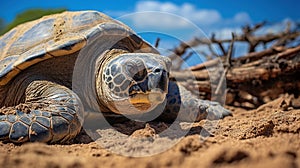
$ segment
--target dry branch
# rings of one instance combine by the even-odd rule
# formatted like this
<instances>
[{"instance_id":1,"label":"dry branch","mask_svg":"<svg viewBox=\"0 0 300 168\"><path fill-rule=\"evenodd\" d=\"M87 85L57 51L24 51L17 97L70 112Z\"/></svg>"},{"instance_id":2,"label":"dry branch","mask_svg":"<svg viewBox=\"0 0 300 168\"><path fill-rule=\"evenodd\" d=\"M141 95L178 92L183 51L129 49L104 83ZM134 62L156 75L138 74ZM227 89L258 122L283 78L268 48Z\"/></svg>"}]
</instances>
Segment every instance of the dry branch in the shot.
<instances>
[{"instance_id":1,"label":"dry branch","mask_svg":"<svg viewBox=\"0 0 300 168\"><path fill-rule=\"evenodd\" d=\"M281 32L275 33L271 33L258 36L254 35L257 30L265 26L266 22L262 22L255 25L251 27L249 25L242 28L243 33L235 36L235 42L243 42L248 44L248 53L255 53L258 59L266 54L271 54L282 51L281 47L285 47L289 42L294 40L300 36L300 31L297 29L292 31L289 23L287 24L286 29ZM177 47L173 49L173 53L169 56L175 63L172 70L179 70L183 61L174 61L180 57L184 56L189 48L195 47L201 45L207 46L211 54L206 53L200 51L199 53L207 57L209 61L211 55L213 59L219 56L213 49L212 45L216 44L220 48L218 49L222 52L222 56L226 56L229 51L226 51L223 44L227 43L231 43L232 39L217 39L213 33L210 39L206 38L198 38L196 37L191 40L187 42L183 42ZM261 52L260 55L255 52L256 48L259 44L263 44L266 48L270 42L274 42L271 48ZM255 58L249 54L249 57ZM245 57L244 60L247 60L247 57Z\"/></svg>"},{"instance_id":2,"label":"dry branch","mask_svg":"<svg viewBox=\"0 0 300 168\"><path fill-rule=\"evenodd\" d=\"M228 91L227 95L232 98L227 99L227 104L242 105L247 100L247 107L256 107L264 103L269 100L271 100L284 93L289 92L296 94L300 91L300 46L293 48L280 48L277 50L269 50L257 53L256 54L252 53L246 56L244 57L232 59L232 66L226 71L227 67L225 70L226 78ZM212 87L219 87L214 85L210 82L211 74L210 69L216 65L217 60L212 60L191 68L191 73L187 70L184 72L172 72L171 76L192 91L197 91L204 95L202 98L210 99L211 95ZM187 74L190 73L192 77L187 81ZM252 62L244 62L245 57ZM264 57L260 55L263 53L267 53ZM201 67L206 67L208 64L210 68L203 68ZM242 62L242 64L237 64L237 62ZM251 59L253 57L256 59ZM223 62L227 60L223 60Z\"/></svg>"},{"instance_id":3,"label":"dry branch","mask_svg":"<svg viewBox=\"0 0 300 168\"><path fill-rule=\"evenodd\" d=\"M227 96L226 103L232 105L250 108L254 108L278 97L281 94L290 93L300 97L300 45L295 47L288 47L288 42L297 42L297 39L300 35L300 29L291 30L291 24L287 25L284 31L274 34L266 34L258 36L254 35L257 30L265 26L266 22L262 22L251 27L249 25L242 28L243 33L238 35L233 35L232 39L216 39L214 33L210 39L195 38L185 43L182 43L174 49L174 54L170 56L175 65L171 74L171 79L175 80L183 85L193 93L201 98L206 99L218 100L222 94L221 90L225 90L220 88L225 85L221 80L226 78L227 88ZM188 58L191 54L185 55L190 47L194 47L199 45L206 45L210 50L210 54L203 51L198 52L208 57L212 56L214 59L205 62L181 71L179 69L184 60ZM249 50L248 54L236 58L232 58L235 42L245 42L249 44ZM224 56L218 57L212 49L213 44L218 46ZM258 44L263 44L267 49L257 52L255 50ZM230 43L229 47L226 51L224 43ZM268 42L274 42L273 45L269 45ZM182 59L176 60L180 55ZM222 72L220 66L224 68Z\"/></svg>"}]
</instances>

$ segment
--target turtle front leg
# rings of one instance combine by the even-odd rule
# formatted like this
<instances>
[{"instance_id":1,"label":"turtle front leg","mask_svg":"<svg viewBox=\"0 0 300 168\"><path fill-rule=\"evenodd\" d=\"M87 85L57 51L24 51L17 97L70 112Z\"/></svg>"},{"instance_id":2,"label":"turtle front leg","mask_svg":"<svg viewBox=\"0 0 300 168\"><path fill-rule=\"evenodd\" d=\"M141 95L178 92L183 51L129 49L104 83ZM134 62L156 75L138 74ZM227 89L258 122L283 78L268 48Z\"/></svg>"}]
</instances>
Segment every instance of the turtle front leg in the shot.
<instances>
[{"instance_id":1,"label":"turtle front leg","mask_svg":"<svg viewBox=\"0 0 300 168\"><path fill-rule=\"evenodd\" d=\"M184 87L174 82L170 82L167 97L167 103L164 111L162 115L161 116L162 119L167 120L176 120L176 116L180 121L185 121L192 122L199 121L203 119L207 119L214 120L223 118L223 117L231 115L231 112L223 107L217 102L214 102L206 100L202 100L197 98L189 91Z\"/></svg>"},{"instance_id":2,"label":"turtle front leg","mask_svg":"<svg viewBox=\"0 0 300 168\"><path fill-rule=\"evenodd\" d=\"M28 141L35 141L53 143L61 142L62 143L74 138L79 132L81 128L80 117L81 117L83 108L79 99L73 91L63 86L47 81L33 81L27 86L25 93L25 102L16 106L10 107L2 108L0 112L0 140L9 141L16 143L20 143Z\"/></svg>"}]
</instances>

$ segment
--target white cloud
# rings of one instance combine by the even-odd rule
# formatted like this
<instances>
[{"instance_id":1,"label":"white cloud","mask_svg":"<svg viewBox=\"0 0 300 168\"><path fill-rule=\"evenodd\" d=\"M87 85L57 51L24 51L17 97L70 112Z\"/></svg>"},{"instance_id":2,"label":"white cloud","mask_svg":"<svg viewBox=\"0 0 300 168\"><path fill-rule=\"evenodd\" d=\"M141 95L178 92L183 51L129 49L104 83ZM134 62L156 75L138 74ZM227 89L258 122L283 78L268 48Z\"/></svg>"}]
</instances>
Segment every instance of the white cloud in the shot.
<instances>
[{"instance_id":1,"label":"white cloud","mask_svg":"<svg viewBox=\"0 0 300 168\"><path fill-rule=\"evenodd\" d=\"M136 4L135 11L136 12L155 11L160 12L164 12L174 14L184 18L191 21L196 24L207 25L213 24L219 22L222 18L219 12L215 10L202 9L198 9L193 5L189 3L185 3L181 5L177 5L173 3L169 2L147 1L140 1ZM168 27L172 26L175 28L176 26L183 27L188 26L187 21L179 20L179 18L161 14L160 17L156 17L152 16L144 17L141 19L136 20L138 25L142 26L151 24L156 23L156 24L161 26L162 27Z\"/></svg>"},{"instance_id":2,"label":"white cloud","mask_svg":"<svg viewBox=\"0 0 300 168\"><path fill-rule=\"evenodd\" d=\"M137 3L135 9L137 12L144 11L154 11L171 12L176 12L177 9L178 11L178 6L170 2L160 3L162 2L150 1L141 1Z\"/></svg>"},{"instance_id":3,"label":"white cloud","mask_svg":"<svg viewBox=\"0 0 300 168\"><path fill-rule=\"evenodd\" d=\"M245 12L242 12L238 13L234 16L233 21L237 23L250 23L251 21L251 19L249 15L247 15L249 14Z\"/></svg>"},{"instance_id":4,"label":"white cloud","mask_svg":"<svg viewBox=\"0 0 300 168\"><path fill-rule=\"evenodd\" d=\"M150 28L169 29L178 29L187 28L192 25L191 24L189 21L182 17L167 13L155 12L143 12L139 13L136 13L132 15L129 16L132 18L130 18L133 22L134 26L138 28Z\"/></svg>"},{"instance_id":5,"label":"white cloud","mask_svg":"<svg viewBox=\"0 0 300 168\"><path fill-rule=\"evenodd\" d=\"M203 9L197 8L194 4L188 3L184 3L180 5L176 4L172 2L168 2L152 1L147 0L145 1L139 1L136 3L133 11L108 11L107 13L114 16L120 16L124 13L131 14L124 20L129 20L129 23L136 28L150 28L174 30L182 29L186 30L196 25L204 30L210 30L213 28L235 27L239 27L247 23L251 23L251 19L248 13L244 12L236 13L233 17L229 18L223 18L220 12L216 10L212 9ZM153 11L150 14L149 11Z\"/></svg>"}]
</instances>

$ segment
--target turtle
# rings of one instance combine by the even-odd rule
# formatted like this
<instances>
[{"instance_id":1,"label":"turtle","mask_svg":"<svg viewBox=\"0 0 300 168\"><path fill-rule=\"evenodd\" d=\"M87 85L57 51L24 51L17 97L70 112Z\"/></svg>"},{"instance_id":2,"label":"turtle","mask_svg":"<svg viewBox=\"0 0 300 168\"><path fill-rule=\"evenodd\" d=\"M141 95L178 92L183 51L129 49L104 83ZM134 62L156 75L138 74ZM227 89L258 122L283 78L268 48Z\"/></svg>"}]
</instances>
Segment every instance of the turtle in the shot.
<instances>
[{"instance_id":1,"label":"turtle","mask_svg":"<svg viewBox=\"0 0 300 168\"><path fill-rule=\"evenodd\" d=\"M152 46L125 24L97 11L87 10L89 11L66 11L61 13L45 16L39 19L21 24L3 35L0 40L0 140L15 143L33 142L58 143L68 142L79 134L83 123L93 118L88 114L99 113L109 116L129 116L150 114L157 109L161 112L159 118L167 120L173 118L184 121L195 122L206 118L217 119L230 115L232 113L216 102L199 99L184 87L175 81L170 80L170 72L171 62L169 58L162 55Z\"/></svg>"}]
</instances>

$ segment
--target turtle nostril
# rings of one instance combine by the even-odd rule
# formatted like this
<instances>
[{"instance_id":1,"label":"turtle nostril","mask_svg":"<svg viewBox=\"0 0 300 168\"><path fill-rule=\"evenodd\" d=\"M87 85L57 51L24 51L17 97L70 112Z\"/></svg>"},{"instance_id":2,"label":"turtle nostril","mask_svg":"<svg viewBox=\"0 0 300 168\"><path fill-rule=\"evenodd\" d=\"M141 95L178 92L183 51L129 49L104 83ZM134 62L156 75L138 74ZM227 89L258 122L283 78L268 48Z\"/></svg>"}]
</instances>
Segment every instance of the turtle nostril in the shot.
<instances>
[{"instance_id":1,"label":"turtle nostril","mask_svg":"<svg viewBox=\"0 0 300 168\"><path fill-rule=\"evenodd\" d=\"M153 71L155 73L160 73L164 70L158 68Z\"/></svg>"},{"instance_id":2,"label":"turtle nostril","mask_svg":"<svg viewBox=\"0 0 300 168\"><path fill-rule=\"evenodd\" d=\"M164 69L160 68L157 68L152 71L153 73L154 74L162 76L166 73L168 72Z\"/></svg>"}]
</instances>

